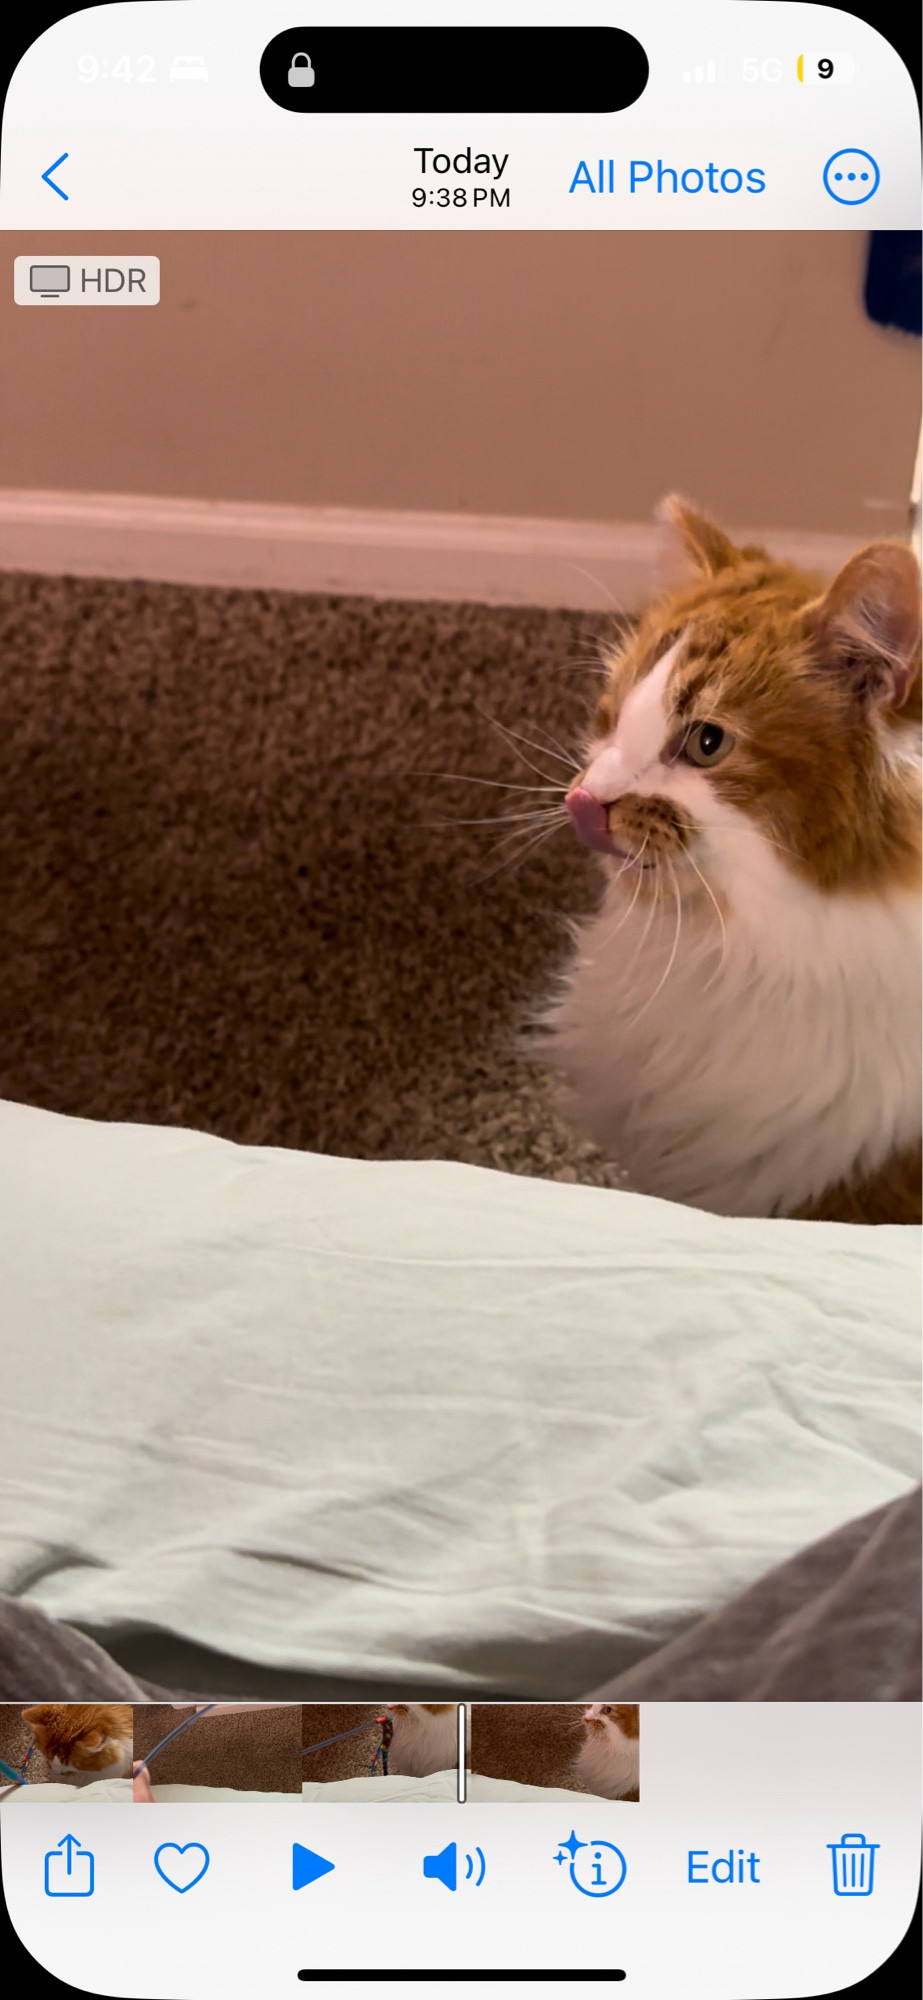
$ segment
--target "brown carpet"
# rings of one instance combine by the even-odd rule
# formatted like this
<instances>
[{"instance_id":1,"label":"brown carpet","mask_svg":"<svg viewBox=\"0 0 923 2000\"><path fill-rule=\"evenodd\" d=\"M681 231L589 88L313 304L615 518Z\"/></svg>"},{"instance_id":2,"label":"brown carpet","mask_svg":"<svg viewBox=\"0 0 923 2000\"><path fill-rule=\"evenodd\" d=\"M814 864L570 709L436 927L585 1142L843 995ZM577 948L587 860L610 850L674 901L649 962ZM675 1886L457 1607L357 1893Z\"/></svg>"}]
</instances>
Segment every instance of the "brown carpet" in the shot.
<instances>
[{"instance_id":1,"label":"brown carpet","mask_svg":"<svg viewBox=\"0 0 923 2000\"><path fill-rule=\"evenodd\" d=\"M495 829L432 824L530 808L550 797L415 775L436 770L531 786L568 775L552 749L521 751L545 775L536 777L480 711L536 740L577 741L593 690L588 664L613 620L600 616L9 575L0 578L0 882L0 1095L88 1118L186 1124L242 1141L380 1158L446 1156L564 1179L607 1180L605 1167L557 1123L545 1081L515 1046L514 1031L567 953L563 918L591 906L599 884L592 862L563 827L519 865L499 866Z\"/></svg>"},{"instance_id":2,"label":"brown carpet","mask_svg":"<svg viewBox=\"0 0 923 2000\"><path fill-rule=\"evenodd\" d=\"M473 1704L469 1712L469 1764L474 1773L528 1785L584 1791L572 1765L582 1742L581 1721L586 1704L487 1704Z\"/></svg>"},{"instance_id":3,"label":"brown carpet","mask_svg":"<svg viewBox=\"0 0 923 2000\"><path fill-rule=\"evenodd\" d=\"M322 1783L344 1779L369 1776L372 1758L381 1741L381 1730L374 1726L374 1718L382 1711L374 1706L353 1704L304 1704L302 1711L302 1747L322 1742L328 1737L350 1730L366 1720L371 1726L362 1733L302 1757L302 1777L305 1782Z\"/></svg>"},{"instance_id":4,"label":"brown carpet","mask_svg":"<svg viewBox=\"0 0 923 2000\"><path fill-rule=\"evenodd\" d=\"M152 1785L177 1783L252 1791L299 1793L301 1784L301 1712L298 1703L287 1707L267 1707L234 1715L210 1716L187 1729L155 1757L149 1770ZM134 1710L134 1758L140 1759L194 1710L151 1704Z\"/></svg>"}]
</instances>

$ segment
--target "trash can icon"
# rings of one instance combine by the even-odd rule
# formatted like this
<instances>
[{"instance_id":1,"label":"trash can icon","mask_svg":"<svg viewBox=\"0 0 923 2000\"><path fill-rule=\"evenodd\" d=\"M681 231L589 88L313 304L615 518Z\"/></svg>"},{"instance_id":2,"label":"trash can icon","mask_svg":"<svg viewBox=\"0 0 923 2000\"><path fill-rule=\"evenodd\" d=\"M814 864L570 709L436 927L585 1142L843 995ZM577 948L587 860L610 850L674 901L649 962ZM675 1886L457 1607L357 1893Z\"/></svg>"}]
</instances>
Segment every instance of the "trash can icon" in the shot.
<instances>
[{"instance_id":1,"label":"trash can icon","mask_svg":"<svg viewBox=\"0 0 923 2000\"><path fill-rule=\"evenodd\" d=\"M868 1842L862 1834L845 1833L839 1842L827 1844L832 1856L834 1894L841 1896L867 1896L873 1892L875 1856L880 1844Z\"/></svg>"}]
</instances>

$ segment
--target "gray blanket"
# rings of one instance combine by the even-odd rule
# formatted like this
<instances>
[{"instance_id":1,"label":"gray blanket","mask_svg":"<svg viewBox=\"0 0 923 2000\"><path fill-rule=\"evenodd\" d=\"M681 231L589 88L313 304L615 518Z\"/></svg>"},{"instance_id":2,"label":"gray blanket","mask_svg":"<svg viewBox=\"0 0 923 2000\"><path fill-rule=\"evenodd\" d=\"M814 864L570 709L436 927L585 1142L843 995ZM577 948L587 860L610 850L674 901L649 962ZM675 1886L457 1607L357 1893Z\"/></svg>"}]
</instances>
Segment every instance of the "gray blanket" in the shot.
<instances>
[{"instance_id":1,"label":"gray blanket","mask_svg":"<svg viewBox=\"0 0 923 2000\"><path fill-rule=\"evenodd\" d=\"M595 1699L722 1701L919 1701L921 1690L921 1489L849 1523L779 1566L680 1637L598 1690Z\"/></svg>"}]
</instances>

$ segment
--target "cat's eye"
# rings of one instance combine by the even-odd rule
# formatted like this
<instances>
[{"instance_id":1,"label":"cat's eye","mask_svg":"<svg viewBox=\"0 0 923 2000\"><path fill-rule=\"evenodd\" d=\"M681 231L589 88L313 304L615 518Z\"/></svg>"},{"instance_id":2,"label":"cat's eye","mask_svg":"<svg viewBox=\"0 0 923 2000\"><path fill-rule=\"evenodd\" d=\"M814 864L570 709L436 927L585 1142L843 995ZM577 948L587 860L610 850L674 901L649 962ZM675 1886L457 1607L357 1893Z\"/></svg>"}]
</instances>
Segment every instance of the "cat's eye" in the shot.
<instances>
[{"instance_id":1,"label":"cat's eye","mask_svg":"<svg viewBox=\"0 0 923 2000\"><path fill-rule=\"evenodd\" d=\"M700 768L712 768L724 761L734 747L735 739L733 735L716 723L708 721L694 722L682 742L681 755L685 760Z\"/></svg>"}]
</instances>

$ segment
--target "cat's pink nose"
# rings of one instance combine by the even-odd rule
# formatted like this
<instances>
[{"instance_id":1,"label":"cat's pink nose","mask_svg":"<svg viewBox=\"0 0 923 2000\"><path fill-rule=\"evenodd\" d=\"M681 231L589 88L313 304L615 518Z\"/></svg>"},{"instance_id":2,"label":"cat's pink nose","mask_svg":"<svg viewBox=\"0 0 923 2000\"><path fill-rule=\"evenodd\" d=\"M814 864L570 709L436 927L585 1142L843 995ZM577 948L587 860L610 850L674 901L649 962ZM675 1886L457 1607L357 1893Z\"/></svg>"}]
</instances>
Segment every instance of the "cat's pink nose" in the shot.
<instances>
[{"instance_id":1,"label":"cat's pink nose","mask_svg":"<svg viewBox=\"0 0 923 2000\"><path fill-rule=\"evenodd\" d=\"M594 851L611 853L613 845L608 828L607 808L583 787L577 786L568 793L565 803L574 830L583 844Z\"/></svg>"}]
</instances>

